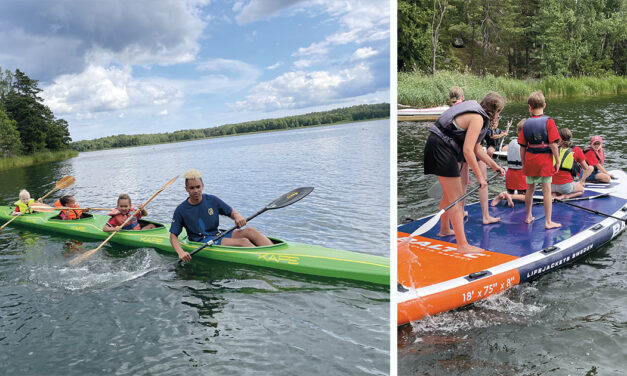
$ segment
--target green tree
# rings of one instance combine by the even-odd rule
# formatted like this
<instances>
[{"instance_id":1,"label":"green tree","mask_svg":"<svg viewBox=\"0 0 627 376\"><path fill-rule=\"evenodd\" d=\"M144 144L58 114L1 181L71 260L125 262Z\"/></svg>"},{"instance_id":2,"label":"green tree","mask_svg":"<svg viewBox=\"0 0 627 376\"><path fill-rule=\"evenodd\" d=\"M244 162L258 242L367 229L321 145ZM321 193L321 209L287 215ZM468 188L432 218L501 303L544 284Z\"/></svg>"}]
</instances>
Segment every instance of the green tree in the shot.
<instances>
[{"instance_id":1,"label":"green tree","mask_svg":"<svg viewBox=\"0 0 627 376\"><path fill-rule=\"evenodd\" d=\"M2 108L0 108L0 155L3 157L13 156L17 155L21 152L22 146L19 133L16 126L16 122L10 119Z\"/></svg>"}]
</instances>

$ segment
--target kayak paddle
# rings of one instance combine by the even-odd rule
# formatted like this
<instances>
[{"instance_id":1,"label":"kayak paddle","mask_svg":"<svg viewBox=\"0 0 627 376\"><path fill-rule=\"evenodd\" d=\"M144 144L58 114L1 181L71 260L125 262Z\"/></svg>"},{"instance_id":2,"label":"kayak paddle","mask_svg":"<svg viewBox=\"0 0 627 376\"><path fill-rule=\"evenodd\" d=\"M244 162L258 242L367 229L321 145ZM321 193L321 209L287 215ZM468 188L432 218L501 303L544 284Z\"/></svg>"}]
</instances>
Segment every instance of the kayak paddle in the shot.
<instances>
[{"instance_id":1,"label":"kayak paddle","mask_svg":"<svg viewBox=\"0 0 627 376\"><path fill-rule=\"evenodd\" d=\"M62 178L55 184L55 188L39 199L36 201L40 201L55 191L59 189L67 188L68 187L74 183L75 179L73 176L66 176ZM3 225L0 227L0 231L1 230L18 217L22 214L21 212L18 214L13 218L8 221ZM32 207L34 211L35 209L35 205L46 205L35 202Z\"/></svg>"},{"instance_id":2,"label":"kayak paddle","mask_svg":"<svg viewBox=\"0 0 627 376\"><path fill-rule=\"evenodd\" d=\"M76 257L68 262L73 266L77 265L91 257L96 252L106 244L118 231L114 231L96 248L88 251ZM178 175L169 181L147 200L141 207L143 208L155 197L178 178ZM140 210L138 209L130 216L124 221L120 227L124 227L131 219L135 217Z\"/></svg>"},{"instance_id":3,"label":"kayak paddle","mask_svg":"<svg viewBox=\"0 0 627 376\"><path fill-rule=\"evenodd\" d=\"M506 129L504 133L507 134L513 121L513 117L508 123ZM504 143L505 136L503 136L501 140L501 142L498 150L501 151L503 146L503 141Z\"/></svg>"},{"instance_id":4,"label":"kayak paddle","mask_svg":"<svg viewBox=\"0 0 627 376\"><path fill-rule=\"evenodd\" d=\"M618 217L604 213L600 212L596 210L587 208L579 205L573 204L564 200L554 199L557 202L566 204L586 211L591 212L598 215L619 220L624 222L627 223L627 219Z\"/></svg>"},{"instance_id":5,"label":"kayak paddle","mask_svg":"<svg viewBox=\"0 0 627 376\"><path fill-rule=\"evenodd\" d=\"M30 207L35 211L40 212L51 212L61 210L81 210L83 211L89 209L91 212L92 210L99 211L111 211L115 209L113 208L83 208L61 207L54 207L46 204L40 203L33 203L35 204Z\"/></svg>"},{"instance_id":6,"label":"kayak paddle","mask_svg":"<svg viewBox=\"0 0 627 376\"><path fill-rule=\"evenodd\" d=\"M457 199L441 210L430 219L417 229L405 239L401 242L405 243L409 242L410 239L415 236L420 235L430 230L440 219L443 213L451 208L459 202L464 199L468 196L476 191L480 188L480 184L476 184L478 185ZM486 180L486 183L492 180L500 174L497 172Z\"/></svg>"},{"instance_id":7,"label":"kayak paddle","mask_svg":"<svg viewBox=\"0 0 627 376\"><path fill-rule=\"evenodd\" d=\"M42 202L41 201L52 193L57 190L69 187L71 185L75 182L75 178L72 176L66 176L62 178L56 183L56 184L54 189L47 193L42 197L36 201Z\"/></svg>"},{"instance_id":8,"label":"kayak paddle","mask_svg":"<svg viewBox=\"0 0 627 376\"><path fill-rule=\"evenodd\" d=\"M312 187L302 187L293 190L279 197L251 216L246 219L247 223L257 216L268 210L279 209L290 205L300 200L305 197L315 189ZM190 252L190 256L192 256L206 247L210 246L220 239L236 229L238 226L234 226L201 246ZM183 260L178 260L174 265L174 266L183 264Z\"/></svg>"}]
</instances>

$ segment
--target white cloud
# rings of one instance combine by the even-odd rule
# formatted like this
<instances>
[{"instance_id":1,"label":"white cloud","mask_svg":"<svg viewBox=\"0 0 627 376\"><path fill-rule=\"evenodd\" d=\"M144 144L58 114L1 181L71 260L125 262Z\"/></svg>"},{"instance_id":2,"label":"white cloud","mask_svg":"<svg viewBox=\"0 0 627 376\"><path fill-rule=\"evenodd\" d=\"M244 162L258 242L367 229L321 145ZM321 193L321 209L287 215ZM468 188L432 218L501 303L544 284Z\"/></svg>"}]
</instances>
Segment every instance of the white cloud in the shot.
<instances>
[{"instance_id":1,"label":"white cloud","mask_svg":"<svg viewBox=\"0 0 627 376\"><path fill-rule=\"evenodd\" d=\"M369 42L385 40L389 38L389 3L376 0L366 0L346 2L340 2L332 0L319 0L314 4L320 4L326 7L327 13L334 17L338 18L339 26L339 31L326 37L323 41L315 42L306 47L300 47L294 55L295 56L322 55L327 54L332 46L351 44L349 43L361 44Z\"/></svg>"},{"instance_id":2,"label":"white cloud","mask_svg":"<svg viewBox=\"0 0 627 376\"><path fill-rule=\"evenodd\" d=\"M157 115L158 116L166 116L168 115L168 111L169 110L165 109L164 110L159 112Z\"/></svg>"},{"instance_id":3,"label":"white cloud","mask_svg":"<svg viewBox=\"0 0 627 376\"><path fill-rule=\"evenodd\" d=\"M279 62L276 63L270 66L266 67L267 70L273 70L281 66L283 63L279 61Z\"/></svg>"},{"instance_id":4,"label":"white cloud","mask_svg":"<svg viewBox=\"0 0 627 376\"><path fill-rule=\"evenodd\" d=\"M365 48L360 48L355 51L351 57L351 60L356 60L367 59L367 58L375 55L379 52L375 50L370 47L363 47Z\"/></svg>"},{"instance_id":5,"label":"white cloud","mask_svg":"<svg viewBox=\"0 0 627 376\"><path fill-rule=\"evenodd\" d=\"M83 73L63 75L55 79L54 83L43 89L42 96L46 103L55 114L79 114L84 118L94 112L104 112L122 110L130 107L142 105L163 105L181 97L180 91L172 86L168 87L156 82L133 80L129 68L121 68L113 67L107 68L90 65Z\"/></svg>"},{"instance_id":6,"label":"white cloud","mask_svg":"<svg viewBox=\"0 0 627 376\"><path fill-rule=\"evenodd\" d=\"M237 1L232 8L233 12L237 13L236 18L237 23L241 25L251 23L263 19L272 17L282 10L292 7L304 0L250 0L246 5L244 1Z\"/></svg>"},{"instance_id":7,"label":"white cloud","mask_svg":"<svg viewBox=\"0 0 627 376\"><path fill-rule=\"evenodd\" d=\"M301 59L294 62L294 66L298 69L306 68L307 67L311 66L313 60Z\"/></svg>"},{"instance_id":8,"label":"white cloud","mask_svg":"<svg viewBox=\"0 0 627 376\"><path fill-rule=\"evenodd\" d=\"M250 90L248 95L244 101L239 101L231 105L232 110L260 110L268 112L278 110L310 107L332 103L349 98L369 93L372 89L373 77L368 66L362 63L356 66L336 72L323 71L309 72L299 71L286 73L270 81L260 83Z\"/></svg>"},{"instance_id":9,"label":"white cloud","mask_svg":"<svg viewBox=\"0 0 627 376\"><path fill-rule=\"evenodd\" d=\"M12 59L10 66L5 63L3 68L21 68L44 82L62 74L78 73L85 70L87 65L95 63L89 59L96 56L121 65L134 64L146 65L155 64L165 65L191 61L199 50L199 39L207 22L198 9L210 0L165 0L161 1L141 0L130 1L122 0L94 1L68 0L61 3L50 1L35 1L3 2L0 18L0 51L11 51Z\"/></svg>"}]
</instances>

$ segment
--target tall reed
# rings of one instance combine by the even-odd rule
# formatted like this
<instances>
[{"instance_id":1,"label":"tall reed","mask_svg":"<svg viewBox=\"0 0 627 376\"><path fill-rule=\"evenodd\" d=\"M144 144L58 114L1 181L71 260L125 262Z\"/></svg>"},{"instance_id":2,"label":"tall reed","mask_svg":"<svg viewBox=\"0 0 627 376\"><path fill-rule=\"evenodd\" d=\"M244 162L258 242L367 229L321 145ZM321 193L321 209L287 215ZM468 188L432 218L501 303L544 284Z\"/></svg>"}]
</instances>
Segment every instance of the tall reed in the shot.
<instances>
[{"instance_id":1,"label":"tall reed","mask_svg":"<svg viewBox=\"0 0 627 376\"><path fill-rule=\"evenodd\" d=\"M480 100L487 92L495 91L502 95L508 101L526 101L530 93L538 89L542 90L547 98L552 98L582 96L590 96L606 94L619 94L627 91L627 78L618 76L592 77L547 77L540 80L527 79L525 80L489 75L482 77L464 73L443 71L432 75L398 72L398 103L415 107L427 107L441 105L447 103L450 86L461 86L464 91L465 99Z\"/></svg>"},{"instance_id":2,"label":"tall reed","mask_svg":"<svg viewBox=\"0 0 627 376\"><path fill-rule=\"evenodd\" d=\"M64 150L52 152L49 151L26 155L11 157L0 157L0 170L4 170L19 167L25 167L42 163L64 160L77 156L78 152L74 150Z\"/></svg>"}]
</instances>

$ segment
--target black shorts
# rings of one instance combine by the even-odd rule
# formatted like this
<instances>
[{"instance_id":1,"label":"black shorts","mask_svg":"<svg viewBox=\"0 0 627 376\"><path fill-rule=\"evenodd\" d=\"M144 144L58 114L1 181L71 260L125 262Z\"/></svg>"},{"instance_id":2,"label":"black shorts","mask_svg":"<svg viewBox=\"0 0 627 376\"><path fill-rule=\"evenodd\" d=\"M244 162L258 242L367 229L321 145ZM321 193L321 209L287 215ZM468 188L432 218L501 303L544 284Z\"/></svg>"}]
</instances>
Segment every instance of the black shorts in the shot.
<instances>
[{"instance_id":1,"label":"black shorts","mask_svg":"<svg viewBox=\"0 0 627 376\"><path fill-rule=\"evenodd\" d=\"M424 174L435 174L436 176L449 177L460 177L460 168L458 164L461 158L460 154L456 153L452 146L445 142L438 136L430 132L424 151Z\"/></svg>"}]
</instances>

